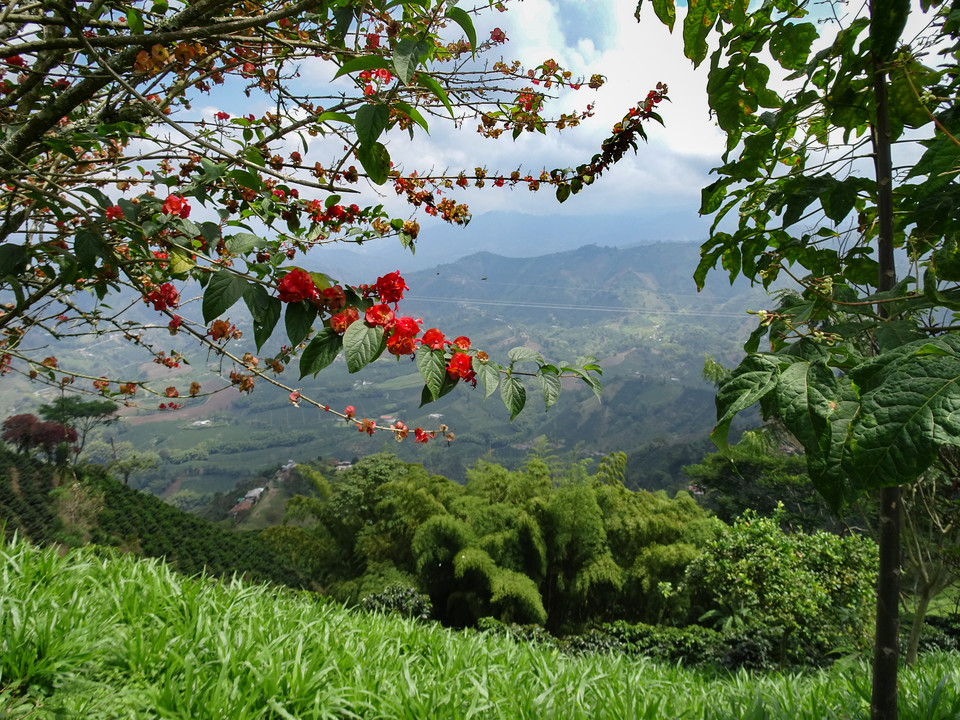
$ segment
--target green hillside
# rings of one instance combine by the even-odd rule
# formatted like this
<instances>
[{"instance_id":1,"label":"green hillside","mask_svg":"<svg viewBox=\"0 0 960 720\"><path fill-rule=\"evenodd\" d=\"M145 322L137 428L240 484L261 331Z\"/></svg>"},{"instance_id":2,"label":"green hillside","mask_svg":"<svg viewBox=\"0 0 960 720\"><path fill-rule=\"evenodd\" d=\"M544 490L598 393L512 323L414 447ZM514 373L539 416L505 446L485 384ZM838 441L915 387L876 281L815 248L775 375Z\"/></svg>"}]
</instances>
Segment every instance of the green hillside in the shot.
<instances>
[{"instance_id":1,"label":"green hillside","mask_svg":"<svg viewBox=\"0 0 960 720\"><path fill-rule=\"evenodd\" d=\"M236 533L172 507L156 497L123 485L95 466L60 470L0 446L0 524L4 525L6 538L16 534L42 544L78 545L88 542L132 552L149 557L163 558L174 568L186 574L205 572L211 575L238 575L255 580L298 586L301 580L288 563L254 533Z\"/></svg>"}]
</instances>

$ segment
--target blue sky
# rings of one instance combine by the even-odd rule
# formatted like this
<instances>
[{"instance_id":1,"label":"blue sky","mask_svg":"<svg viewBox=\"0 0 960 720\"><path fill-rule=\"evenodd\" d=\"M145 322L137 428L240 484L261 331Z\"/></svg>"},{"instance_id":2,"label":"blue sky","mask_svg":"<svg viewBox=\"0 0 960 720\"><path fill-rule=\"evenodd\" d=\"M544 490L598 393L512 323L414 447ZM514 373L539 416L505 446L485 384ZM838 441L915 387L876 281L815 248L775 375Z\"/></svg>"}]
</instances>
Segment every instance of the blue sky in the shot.
<instances>
[{"instance_id":1,"label":"blue sky","mask_svg":"<svg viewBox=\"0 0 960 720\"><path fill-rule=\"evenodd\" d=\"M551 57L576 74L603 73L608 83L597 92L567 93L554 106L566 112L595 101L595 116L577 128L545 136L526 134L513 143L507 136L496 141L484 140L470 128L456 129L434 121L430 136L421 135L412 143L398 135L390 144L392 157L436 169L486 167L492 172L511 171L520 162L531 172L574 165L589 159L627 109L661 81L669 84L671 102L661 107L666 127L649 125L649 142L585 191L560 205L549 191L530 193L526 188L467 190L456 193L456 200L469 203L475 219L467 228L452 228L424 216L417 258L408 258L396 248L369 246L359 249L377 271L402 262L401 269L422 267L483 250L524 257L578 247L584 244L623 245L660 240L703 241L710 224L698 216L700 188L709 182L709 169L716 164L723 146L722 136L708 116L705 94L705 66L696 71L683 56L679 26L672 37L648 8L640 24L634 17L635 3L628 0L526 0L510 3L508 13L489 12L477 20L478 35L486 38L494 27L502 27L510 41L502 49L504 59L518 58L529 68ZM328 257L336 265L337 251Z\"/></svg>"},{"instance_id":2,"label":"blue sky","mask_svg":"<svg viewBox=\"0 0 960 720\"><path fill-rule=\"evenodd\" d=\"M533 194L524 187L457 190L451 197L470 206L474 219L467 228L452 227L421 213L417 256L413 257L394 240L321 250L306 263L340 278L339 270L367 266L372 277L396 269L419 269L483 250L517 256L531 256L590 244L625 245L658 240L703 241L710 223L698 217L699 193L723 147L721 135L708 116L705 94L706 67L696 71L683 56L679 27L672 37L648 7L642 24L634 19L635 0L521 0L508 3L508 12L487 11L476 20L478 36L485 39L496 26L504 30L510 42L483 57L489 61L518 59L527 67L534 67L551 57L576 75L604 74L608 82L598 91L565 92L553 106L557 113L582 110L589 101L595 103L595 115L578 127L545 136L527 132L514 142L506 136L494 141L480 137L470 125L459 129L433 118L429 136L419 130L414 141L397 129L386 135L392 159L406 171L458 171L484 165L491 174L508 174L519 166L534 176L544 169L573 166L589 160L628 108L642 100L659 81L669 84L671 101L660 108L666 127L649 124L649 142L585 191L560 205L548 189ZM365 191L360 204L382 202L396 215L409 215L411 208L397 198L389 185ZM228 99L208 96L208 103L198 102L197 112L209 117L222 108L234 114L269 110L248 99L243 108L216 104ZM330 84L331 64L325 63L304 73L305 81ZM365 278L342 278L355 282Z\"/></svg>"}]
</instances>

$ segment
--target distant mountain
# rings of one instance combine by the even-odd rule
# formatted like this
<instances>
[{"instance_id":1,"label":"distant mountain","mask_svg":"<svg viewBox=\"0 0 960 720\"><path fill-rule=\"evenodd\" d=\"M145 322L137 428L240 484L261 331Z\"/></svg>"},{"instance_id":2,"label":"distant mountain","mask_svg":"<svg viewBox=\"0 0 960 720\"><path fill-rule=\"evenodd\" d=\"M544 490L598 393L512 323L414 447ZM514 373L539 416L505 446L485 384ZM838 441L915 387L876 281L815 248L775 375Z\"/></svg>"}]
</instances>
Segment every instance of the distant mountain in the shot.
<instances>
[{"instance_id":1,"label":"distant mountain","mask_svg":"<svg viewBox=\"0 0 960 720\"><path fill-rule=\"evenodd\" d=\"M628 482L635 487L680 487L680 467L700 460L715 420L712 386L701 378L705 353L731 366L742 356L742 345L756 321L744 312L769 304L763 292L742 282L731 286L723 274L713 277L699 294L691 277L698 260L697 244L664 242L626 247L586 246L531 258L513 258L484 251L405 276L411 289L399 308L402 313L424 318L424 327L438 327L453 336L463 334L498 360L517 344L533 348L553 362L593 354L604 368L602 403L584 386L567 382L559 403L546 414L538 386L528 385L528 408L511 424L497 393L484 401L482 389L460 388L435 403L420 407L421 381L412 362L385 357L354 377L337 361L315 378L298 379L296 363L281 378L335 409L354 404L360 416L374 418L382 425L394 418L425 427L450 426L458 437L452 445L397 443L381 433L371 438L311 407L292 408L286 395L260 383L252 394L222 393L199 405L166 414L147 408L131 411L109 433L118 441L128 441L139 450L159 453L162 465L133 477L132 484L163 496L184 489L209 497L227 492L261 468L320 457L347 460L391 447L406 461L421 462L432 472L459 480L480 456L514 466L522 462L538 437L545 436L557 454L574 460L618 450L629 453ZM115 362L142 363L134 348L118 343L110 348ZM201 367L181 369L176 382L209 381ZM229 314L249 338L249 323L239 304ZM18 412L30 412L34 399L24 392L17 396Z\"/></svg>"},{"instance_id":2,"label":"distant mountain","mask_svg":"<svg viewBox=\"0 0 960 720\"><path fill-rule=\"evenodd\" d=\"M507 258L528 258L572 251L592 243L608 246L625 247L641 244L697 244L707 237L709 224L696 216L691 220L681 220L677 213L665 211L662 215L645 217L640 224L636 216L614 213L588 216L561 214L540 215L496 212L475 216L467 227L453 227L431 219L424 220L414 255L394 240L371 241L360 246L346 244L328 247L308 257L310 267L351 283L369 282L371 278L399 269L405 274L460 260L473 255L479 250Z\"/></svg>"}]
</instances>

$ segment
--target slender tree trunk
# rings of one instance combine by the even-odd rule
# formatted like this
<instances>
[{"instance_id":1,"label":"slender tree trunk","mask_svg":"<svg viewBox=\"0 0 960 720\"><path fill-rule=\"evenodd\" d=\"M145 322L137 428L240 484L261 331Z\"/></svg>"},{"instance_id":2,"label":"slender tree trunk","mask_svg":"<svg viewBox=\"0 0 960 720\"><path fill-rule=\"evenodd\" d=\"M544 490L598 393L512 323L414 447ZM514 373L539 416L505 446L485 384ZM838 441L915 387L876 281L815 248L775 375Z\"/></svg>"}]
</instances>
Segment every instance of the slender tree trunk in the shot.
<instances>
[{"instance_id":1,"label":"slender tree trunk","mask_svg":"<svg viewBox=\"0 0 960 720\"><path fill-rule=\"evenodd\" d=\"M881 503L879 523L879 572L877 592L876 622L871 709L871 720L898 720L897 689L899 651L900 530L901 520L901 493L899 487L884 487L881 492ZM888 108L888 90L886 72L881 59L875 55L873 59L876 120L873 130L873 144L877 185L878 261L879 265L878 291L890 290L896 283L893 241L893 205L891 147ZM883 304L877 309L881 317L888 316Z\"/></svg>"},{"instance_id":2,"label":"slender tree trunk","mask_svg":"<svg viewBox=\"0 0 960 720\"><path fill-rule=\"evenodd\" d=\"M912 665L916 663L920 638L926 615L928 611L930 602L935 593L938 592L937 586L932 583L925 583L921 591L915 610L909 636L905 658L906 664Z\"/></svg>"},{"instance_id":3,"label":"slender tree trunk","mask_svg":"<svg viewBox=\"0 0 960 720\"><path fill-rule=\"evenodd\" d=\"M898 720L897 689L899 650L900 521L900 487L882 488L879 530L879 571L877 597L875 646L874 650L871 710L871 720Z\"/></svg>"}]
</instances>

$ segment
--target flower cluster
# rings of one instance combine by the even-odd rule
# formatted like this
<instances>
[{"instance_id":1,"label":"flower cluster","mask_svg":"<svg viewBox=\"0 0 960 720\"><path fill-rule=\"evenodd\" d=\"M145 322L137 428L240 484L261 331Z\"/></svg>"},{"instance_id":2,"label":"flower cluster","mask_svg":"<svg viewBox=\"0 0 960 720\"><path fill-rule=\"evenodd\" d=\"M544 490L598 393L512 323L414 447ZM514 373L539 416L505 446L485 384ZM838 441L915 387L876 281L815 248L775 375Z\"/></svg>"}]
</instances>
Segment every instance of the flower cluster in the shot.
<instances>
[{"instance_id":1,"label":"flower cluster","mask_svg":"<svg viewBox=\"0 0 960 720\"><path fill-rule=\"evenodd\" d=\"M144 302L148 304L152 303L155 310L159 311L163 311L169 308L174 308L178 307L179 301L179 293L172 284L168 282L158 287L153 287L143 298Z\"/></svg>"},{"instance_id":2,"label":"flower cluster","mask_svg":"<svg viewBox=\"0 0 960 720\"><path fill-rule=\"evenodd\" d=\"M161 212L168 215L175 215L181 218L186 219L189 215L191 209L186 199L181 195L172 194L167 197L162 206Z\"/></svg>"},{"instance_id":3,"label":"flower cluster","mask_svg":"<svg viewBox=\"0 0 960 720\"><path fill-rule=\"evenodd\" d=\"M315 282L309 273L300 269L294 269L285 275L281 280L278 286L278 296L281 302L290 303L317 299L319 295Z\"/></svg>"},{"instance_id":4,"label":"flower cluster","mask_svg":"<svg viewBox=\"0 0 960 720\"><path fill-rule=\"evenodd\" d=\"M371 71L367 70L359 73L358 78L365 83L363 91L364 95L369 96L375 94L376 90L385 86L392 82L393 77L389 70L382 68ZM377 89L373 86L374 81L378 85Z\"/></svg>"}]
</instances>

